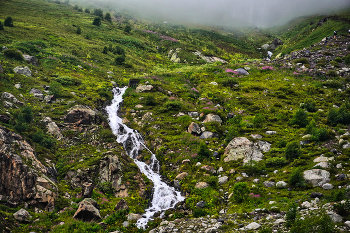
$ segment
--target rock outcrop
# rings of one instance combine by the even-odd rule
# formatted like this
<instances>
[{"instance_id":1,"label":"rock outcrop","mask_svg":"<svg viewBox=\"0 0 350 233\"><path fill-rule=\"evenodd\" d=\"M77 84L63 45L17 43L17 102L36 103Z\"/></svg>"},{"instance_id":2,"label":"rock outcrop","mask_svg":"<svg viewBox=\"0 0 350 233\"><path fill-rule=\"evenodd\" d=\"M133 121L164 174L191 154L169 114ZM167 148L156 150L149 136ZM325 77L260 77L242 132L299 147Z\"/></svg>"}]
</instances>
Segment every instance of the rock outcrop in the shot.
<instances>
[{"instance_id":1,"label":"rock outcrop","mask_svg":"<svg viewBox=\"0 0 350 233\"><path fill-rule=\"evenodd\" d=\"M39 64L38 60L33 56L27 55L23 55L24 60L25 60L29 63L35 66L38 66Z\"/></svg>"},{"instance_id":2,"label":"rock outcrop","mask_svg":"<svg viewBox=\"0 0 350 233\"><path fill-rule=\"evenodd\" d=\"M305 180L310 183L315 187L316 186L320 186L326 183L330 180L330 174L328 171L320 169L314 169L310 170L304 171L303 175Z\"/></svg>"},{"instance_id":3,"label":"rock outcrop","mask_svg":"<svg viewBox=\"0 0 350 233\"><path fill-rule=\"evenodd\" d=\"M99 124L100 122L100 118L97 114L96 112L85 106L80 105L76 105L69 110L67 115L64 117L64 121L67 123L72 123L76 125L84 124L88 125L95 124Z\"/></svg>"},{"instance_id":4,"label":"rock outcrop","mask_svg":"<svg viewBox=\"0 0 350 233\"><path fill-rule=\"evenodd\" d=\"M62 132L61 134L60 130L55 122L49 117L45 117L44 116L43 121L45 124L49 134L50 134L54 136L59 140L61 140L63 137Z\"/></svg>"},{"instance_id":5,"label":"rock outcrop","mask_svg":"<svg viewBox=\"0 0 350 233\"><path fill-rule=\"evenodd\" d=\"M14 72L18 74L24 75L28 77L31 77L32 75L32 73L30 69L26 66L25 67L21 66L18 66L14 68Z\"/></svg>"},{"instance_id":6,"label":"rock outcrop","mask_svg":"<svg viewBox=\"0 0 350 233\"><path fill-rule=\"evenodd\" d=\"M54 167L46 167L38 160L32 147L19 135L1 126L0 127L0 193L5 196L9 201L17 203L26 201L33 205L39 205L48 209L46 210L52 210L57 194L51 191L47 189L56 190L55 184L48 177L55 179L57 173Z\"/></svg>"}]
</instances>

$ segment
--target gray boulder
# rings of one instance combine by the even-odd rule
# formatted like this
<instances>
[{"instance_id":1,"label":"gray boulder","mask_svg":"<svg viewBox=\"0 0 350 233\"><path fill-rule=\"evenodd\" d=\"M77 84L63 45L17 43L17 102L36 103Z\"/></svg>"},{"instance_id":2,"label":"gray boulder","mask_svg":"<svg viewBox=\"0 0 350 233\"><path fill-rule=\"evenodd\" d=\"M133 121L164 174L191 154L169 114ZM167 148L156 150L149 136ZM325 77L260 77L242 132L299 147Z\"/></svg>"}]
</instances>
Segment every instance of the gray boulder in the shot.
<instances>
[{"instance_id":1,"label":"gray boulder","mask_svg":"<svg viewBox=\"0 0 350 233\"><path fill-rule=\"evenodd\" d=\"M136 92L139 93L147 91L151 91L153 88L153 86L151 85L140 85L136 88Z\"/></svg>"},{"instance_id":2,"label":"gray boulder","mask_svg":"<svg viewBox=\"0 0 350 233\"><path fill-rule=\"evenodd\" d=\"M202 133L200 137L200 139L206 139L218 137L216 136L218 135L212 132L206 131Z\"/></svg>"},{"instance_id":3,"label":"gray boulder","mask_svg":"<svg viewBox=\"0 0 350 233\"><path fill-rule=\"evenodd\" d=\"M44 119L42 120L45 124L49 134L53 135L54 136L59 140L61 140L63 137L62 133L61 133L59 128L55 122L49 117L44 117Z\"/></svg>"},{"instance_id":4,"label":"gray boulder","mask_svg":"<svg viewBox=\"0 0 350 233\"><path fill-rule=\"evenodd\" d=\"M255 222L253 222L244 227L244 230L256 230L261 227L261 225Z\"/></svg>"},{"instance_id":5,"label":"gray boulder","mask_svg":"<svg viewBox=\"0 0 350 233\"><path fill-rule=\"evenodd\" d=\"M73 123L77 125L84 124L90 124L99 123L100 119L96 112L85 106L79 105L75 105L77 106L72 107L64 118L64 121L67 123Z\"/></svg>"},{"instance_id":6,"label":"gray boulder","mask_svg":"<svg viewBox=\"0 0 350 233\"><path fill-rule=\"evenodd\" d=\"M202 208L206 206L204 205L208 204L204 201L201 201L197 203L196 206L198 208Z\"/></svg>"},{"instance_id":7,"label":"gray boulder","mask_svg":"<svg viewBox=\"0 0 350 233\"><path fill-rule=\"evenodd\" d=\"M269 44L265 44L261 46L262 49L267 50L269 48Z\"/></svg>"},{"instance_id":8,"label":"gray boulder","mask_svg":"<svg viewBox=\"0 0 350 233\"><path fill-rule=\"evenodd\" d=\"M275 183L276 182L270 181L267 181L263 182L264 186L267 187L274 187Z\"/></svg>"},{"instance_id":9,"label":"gray boulder","mask_svg":"<svg viewBox=\"0 0 350 233\"><path fill-rule=\"evenodd\" d=\"M7 92L3 92L1 96L2 98L7 100L11 102L17 104L15 103L19 103L18 99L12 94Z\"/></svg>"},{"instance_id":10,"label":"gray boulder","mask_svg":"<svg viewBox=\"0 0 350 233\"><path fill-rule=\"evenodd\" d=\"M135 221L139 220L142 216L139 214L132 213L128 214L127 220L130 221Z\"/></svg>"},{"instance_id":11,"label":"gray boulder","mask_svg":"<svg viewBox=\"0 0 350 233\"><path fill-rule=\"evenodd\" d=\"M24 60L25 60L29 63L35 66L38 66L39 64L37 59L33 56L27 55L23 55Z\"/></svg>"},{"instance_id":12,"label":"gray boulder","mask_svg":"<svg viewBox=\"0 0 350 233\"><path fill-rule=\"evenodd\" d=\"M23 209L21 209L15 213L13 215L15 219L21 222L29 222L29 221L32 217L26 210L22 208Z\"/></svg>"},{"instance_id":13,"label":"gray boulder","mask_svg":"<svg viewBox=\"0 0 350 233\"><path fill-rule=\"evenodd\" d=\"M220 185L224 184L228 181L228 177L226 176L222 176L224 177L220 177L218 181L218 182Z\"/></svg>"},{"instance_id":14,"label":"gray boulder","mask_svg":"<svg viewBox=\"0 0 350 233\"><path fill-rule=\"evenodd\" d=\"M333 185L329 183L326 183L322 185L322 188L325 190L329 190L333 189Z\"/></svg>"},{"instance_id":15,"label":"gray boulder","mask_svg":"<svg viewBox=\"0 0 350 233\"><path fill-rule=\"evenodd\" d=\"M14 68L14 72L18 74L25 75L25 76L29 77L33 76L30 74L32 73L30 69L26 66L25 67L21 66L18 66Z\"/></svg>"},{"instance_id":16,"label":"gray boulder","mask_svg":"<svg viewBox=\"0 0 350 233\"><path fill-rule=\"evenodd\" d=\"M328 216L329 215L333 222L338 223L343 221L343 220L342 216L338 215L338 214L331 211L327 212Z\"/></svg>"},{"instance_id":17,"label":"gray boulder","mask_svg":"<svg viewBox=\"0 0 350 233\"><path fill-rule=\"evenodd\" d=\"M239 68L235 70L237 72L242 75L249 75L249 72L242 68Z\"/></svg>"},{"instance_id":18,"label":"gray boulder","mask_svg":"<svg viewBox=\"0 0 350 233\"><path fill-rule=\"evenodd\" d=\"M75 213L73 217L73 218L85 221L97 221L101 219L101 216L99 210L98 211L98 206L96 201L90 198L85 198L81 203L80 201L79 206L78 210Z\"/></svg>"},{"instance_id":19,"label":"gray boulder","mask_svg":"<svg viewBox=\"0 0 350 233\"><path fill-rule=\"evenodd\" d=\"M287 187L287 183L283 181L280 181L276 183L276 187L282 189L286 188Z\"/></svg>"},{"instance_id":20,"label":"gray boulder","mask_svg":"<svg viewBox=\"0 0 350 233\"><path fill-rule=\"evenodd\" d=\"M330 180L330 174L328 171L320 169L311 169L313 170L308 170L304 171L303 176L306 181L306 182L311 183L314 187L316 186L320 186L326 183Z\"/></svg>"}]
</instances>

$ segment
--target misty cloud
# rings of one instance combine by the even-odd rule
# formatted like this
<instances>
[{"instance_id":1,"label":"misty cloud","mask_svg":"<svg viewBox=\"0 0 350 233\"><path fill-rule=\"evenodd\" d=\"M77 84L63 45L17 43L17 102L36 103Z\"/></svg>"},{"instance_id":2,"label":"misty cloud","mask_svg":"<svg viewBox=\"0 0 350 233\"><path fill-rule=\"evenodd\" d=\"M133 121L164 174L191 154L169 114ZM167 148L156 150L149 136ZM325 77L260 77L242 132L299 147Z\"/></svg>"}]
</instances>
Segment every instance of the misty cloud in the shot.
<instances>
[{"instance_id":1,"label":"misty cloud","mask_svg":"<svg viewBox=\"0 0 350 233\"><path fill-rule=\"evenodd\" d=\"M295 17L300 16L326 12L330 12L341 9L345 7L350 7L350 0L96 0L99 6L103 5L111 8L115 6L118 10L128 10L139 13L145 16L151 16L157 19L160 19L175 23L184 22L215 25L236 26L243 25L245 22L249 24L261 27L272 26L285 23Z\"/></svg>"}]
</instances>

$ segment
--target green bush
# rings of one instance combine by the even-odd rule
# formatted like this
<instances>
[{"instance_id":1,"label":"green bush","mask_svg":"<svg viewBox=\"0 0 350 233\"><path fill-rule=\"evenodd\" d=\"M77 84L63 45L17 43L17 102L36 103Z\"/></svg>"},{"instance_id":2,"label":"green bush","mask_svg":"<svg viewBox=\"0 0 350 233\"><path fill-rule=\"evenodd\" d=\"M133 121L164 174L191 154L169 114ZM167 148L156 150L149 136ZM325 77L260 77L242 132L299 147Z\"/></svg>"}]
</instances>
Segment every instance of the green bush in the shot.
<instances>
[{"instance_id":1,"label":"green bush","mask_svg":"<svg viewBox=\"0 0 350 233\"><path fill-rule=\"evenodd\" d=\"M289 182L288 183L293 187L300 188L305 187L305 179L304 179L302 170L299 168L295 168L292 172L289 178Z\"/></svg>"},{"instance_id":2,"label":"green bush","mask_svg":"<svg viewBox=\"0 0 350 233\"><path fill-rule=\"evenodd\" d=\"M317 111L315 102L310 99L307 99L301 107L301 108L305 109L309 112L315 112Z\"/></svg>"},{"instance_id":3,"label":"green bush","mask_svg":"<svg viewBox=\"0 0 350 233\"><path fill-rule=\"evenodd\" d=\"M293 116L290 122L293 125L298 125L300 127L305 127L308 123L308 118L307 120L308 115L307 114L304 110L300 108L300 109L297 110Z\"/></svg>"},{"instance_id":4,"label":"green bush","mask_svg":"<svg viewBox=\"0 0 350 233\"><path fill-rule=\"evenodd\" d=\"M349 103L345 103L339 108L331 108L328 113L327 120L330 123L337 124L335 123L345 124L349 124L350 122L350 110L349 112L350 107Z\"/></svg>"},{"instance_id":5,"label":"green bush","mask_svg":"<svg viewBox=\"0 0 350 233\"><path fill-rule=\"evenodd\" d=\"M243 169L247 174L251 176L254 175L261 175L266 173L266 168L264 163L262 162L264 161L258 162L251 160L248 163L244 164Z\"/></svg>"},{"instance_id":6,"label":"green bush","mask_svg":"<svg viewBox=\"0 0 350 233\"><path fill-rule=\"evenodd\" d=\"M227 78L220 82L221 85L225 87L228 87L232 88L236 86L234 85L239 85L238 81L233 78Z\"/></svg>"},{"instance_id":7,"label":"green bush","mask_svg":"<svg viewBox=\"0 0 350 233\"><path fill-rule=\"evenodd\" d=\"M148 106L156 106L157 104L156 97L155 99L154 95L147 95L145 98L145 104Z\"/></svg>"},{"instance_id":8,"label":"green bush","mask_svg":"<svg viewBox=\"0 0 350 233\"><path fill-rule=\"evenodd\" d=\"M104 46L102 53L104 54L108 54L108 50L107 46Z\"/></svg>"},{"instance_id":9,"label":"green bush","mask_svg":"<svg viewBox=\"0 0 350 233\"><path fill-rule=\"evenodd\" d=\"M306 64L310 64L309 60L306 58L298 58L300 59L296 59L292 62L297 63L301 63L305 65Z\"/></svg>"},{"instance_id":10,"label":"green bush","mask_svg":"<svg viewBox=\"0 0 350 233\"><path fill-rule=\"evenodd\" d=\"M349 65L350 63L350 53L346 55L344 59L345 63L345 64ZM350 46L349 45L349 47L350 47ZM350 49L349 48L349 50L350 50Z\"/></svg>"},{"instance_id":11,"label":"green bush","mask_svg":"<svg viewBox=\"0 0 350 233\"><path fill-rule=\"evenodd\" d=\"M8 49L3 52L6 57L9 58L14 59L20 61L24 60L23 56L21 52L15 49Z\"/></svg>"},{"instance_id":12,"label":"green bush","mask_svg":"<svg viewBox=\"0 0 350 233\"><path fill-rule=\"evenodd\" d=\"M63 77L56 78L55 81L63 85L64 86L78 86L82 83L81 80L78 79L65 76L61 76Z\"/></svg>"},{"instance_id":13,"label":"green bush","mask_svg":"<svg viewBox=\"0 0 350 233\"><path fill-rule=\"evenodd\" d=\"M124 30L126 33L130 33L132 29L133 28L129 25L126 25L124 29Z\"/></svg>"},{"instance_id":14,"label":"green bush","mask_svg":"<svg viewBox=\"0 0 350 233\"><path fill-rule=\"evenodd\" d=\"M286 218L285 216L286 222L286 227L291 227L294 223L296 219L297 215L297 207L298 207L296 203L292 203L289 207L286 213Z\"/></svg>"},{"instance_id":15,"label":"green bush","mask_svg":"<svg viewBox=\"0 0 350 233\"><path fill-rule=\"evenodd\" d=\"M346 201L344 202L346 203L335 203L333 206L333 207L336 212L337 213L342 216L347 217L345 216L350 216L350 201L348 200Z\"/></svg>"},{"instance_id":16,"label":"green bush","mask_svg":"<svg viewBox=\"0 0 350 233\"><path fill-rule=\"evenodd\" d=\"M338 77L339 76L337 72L335 70L331 70L327 72L326 75L330 77Z\"/></svg>"},{"instance_id":17,"label":"green bush","mask_svg":"<svg viewBox=\"0 0 350 233\"><path fill-rule=\"evenodd\" d=\"M287 162L285 158L283 157L275 157L271 158L267 158L265 163L267 167L283 167Z\"/></svg>"},{"instance_id":18,"label":"green bush","mask_svg":"<svg viewBox=\"0 0 350 233\"><path fill-rule=\"evenodd\" d=\"M124 55L125 57L125 51L122 47L118 46L117 46L113 49L112 53L113 51L113 54L120 55Z\"/></svg>"},{"instance_id":19,"label":"green bush","mask_svg":"<svg viewBox=\"0 0 350 233\"><path fill-rule=\"evenodd\" d=\"M0 31L5 29L4 28L4 27L1 21L0 22Z\"/></svg>"},{"instance_id":20,"label":"green bush","mask_svg":"<svg viewBox=\"0 0 350 233\"><path fill-rule=\"evenodd\" d=\"M11 17L7 17L4 21L4 26L10 27L14 27L13 23L13 19Z\"/></svg>"},{"instance_id":21,"label":"green bush","mask_svg":"<svg viewBox=\"0 0 350 233\"><path fill-rule=\"evenodd\" d=\"M292 141L287 144L285 151L285 156L287 160L292 160L296 159L300 157L302 153L300 147L299 143L296 141Z\"/></svg>"},{"instance_id":22,"label":"green bush","mask_svg":"<svg viewBox=\"0 0 350 233\"><path fill-rule=\"evenodd\" d=\"M266 120L262 114L258 113L253 119L253 124L255 128L260 128L264 125L263 124L265 121Z\"/></svg>"},{"instance_id":23,"label":"green bush","mask_svg":"<svg viewBox=\"0 0 350 233\"><path fill-rule=\"evenodd\" d=\"M62 97L63 88L61 84L60 83L56 81L57 82L53 82L50 84L49 91L50 94L55 96L56 98L61 97Z\"/></svg>"},{"instance_id":24,"label":"green bush","mask_svg":"<svg viewBox=\"0 0 350 233\"><path fill-rule=\"evenodd\" d=\"M77 27L77 29L76 33L80 35L82 32L81 28L79 27Z\"/></svg>"},{"instance_id":25,"label":"green bush","mask_svg":"<svg viewBox=\"0 0 350 233\"><path fill-rule=\"evenodd\" d=\"M109 22L113 21L112 20L110 13L106 13L105 16L105 20L107 20Z\"/></svg>"},{"instance_id":26,"label":"green bush","mask_svg":"<svg viewBox=\"0 0 350 233\"><path fill-rule=\"evenodd\" d=\"M312 216L306 217L302 219L303 218L297 218L294 223L290 230L290 233L332 233L339 232L335 227L335 225L329 215L324 211L320 212L322 213L318 213Z\"/></svg>"},{"instance_id":27,"label":"green bush","mask_svg":"<svg viewBox=\"0 0 350 233\"><path fill-rule=\"evenodd\" d=\"M199 151L196 153L198 154L197 159L199 161L204 161L202 160L207 159L211 157L211 153L206 144L205 143L201 143L200 146Z\"/></svg>"},{"instance_id":28,"label":"green bush","mask_svg":"<svg viewBox=\"0 0 350 233\"><path fill-rule=\"evenodd\" d=\"M90 9L86 8L85 10L86 11L84 12L89 14L90 13Z\"/></svg>"},{"instance_id":29,"label":"green bush","mask_svg":"<svg viewBox=\"0 0 350 233\"><path fill-rule=\"evenodd\" d=\"M235 184L233 188L233 198L237 203L241 203L245 201L249 196L250 191L246 182L239 182Z\"/></svg>"},{"instance_id":30,"label":"green bush","mask_svg":"<svg viewBox=\"0 0 350 233\"><path fill-rule=\"evenodd\" d=\"M101 17L99 18L103 18L103 10L101 9L94 9L93 15L94 14L96 16Z\"/></svg>"},{"instance_id":31,"label":"green bush","mask_svg":"<svg viewBox=\"0 0 350 233\"><path fill-rule=\"evenodd\" d=\"M202 209L195 209L193 212L193 216L196 218L202 217L207 215L207 211Z\"/></svg>"},{"instance_id":32,"label":"green bush","mask_svg":"<svg viewBox=\"0 0 350 233\"><path fill-rule=\"evenodd\" d=\"M183 106L182 102L174 100L170 100L166 102L165 103L162 108L161 111L164 112L168 112L179 111L181 110Z\"/></svg>"},{"instance_id":33,"label":"green bush","mask_svg":"<svg viewBox=\"0 0 350 233\"><path fill-rule=\"evenodd\" d=\"M95 17L92 24L98 26L102 25L101 24L101 18L99 17Z\"/></svg>"},{"instance_id":34,"label":"green bush","mask_svg":"<svg viewBox=\"0 0 350 233\"><path fill-rule=\"evenodd\" d=\"M218 177L216 176L209 176L206 180L206 181L211 187L216 188L218 187Z\"/></svg>"},{"instance_id":35,"label":"green bush","mask_svg":"<svg viewBox=\"0 0 350 233\"><path fill-rule=\"evenodd\" d=\"M123 65L124 64L126 59L125 60L125 55L119 55L117 56L116 57L114 63L117 65Z\"/></svg>"},{"instance_id":36,"label":"green bush","mask_svg":"<svg viewBox=\"0 0 350 233\"><path fill-rule=\"evenodd\" d=\"M33 119L34 115L32 111L32 108L28 106L23 107L21 110L21 114L22 112L24 120L26 123L30 123Z\"/></svg>"},{"instance_id":37,"label":"green bush","mask_svg":"<svg viewBox=\"0 0 350 233\"><path fill-rule=\"evenodd\" d=\"M104 193L104 194L108 194L113 195L114 191L114 187L113 189L112 184L111 182L102 182L104 183L99 183L98 185L98 189Z\"/></svg>"}]
</instances>

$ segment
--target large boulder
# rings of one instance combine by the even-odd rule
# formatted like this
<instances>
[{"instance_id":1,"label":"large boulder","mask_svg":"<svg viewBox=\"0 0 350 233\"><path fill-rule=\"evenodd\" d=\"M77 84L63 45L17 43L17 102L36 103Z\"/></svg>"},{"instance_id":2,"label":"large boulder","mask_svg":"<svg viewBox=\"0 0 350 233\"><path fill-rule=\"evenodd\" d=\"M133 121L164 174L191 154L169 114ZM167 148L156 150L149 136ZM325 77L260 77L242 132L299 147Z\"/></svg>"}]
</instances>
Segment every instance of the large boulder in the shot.
<instances>
[{"instance_id":1,"label":"large boulder","mask_svg":"<svg viewBox=\"0 0 350 233\"><path fill-rule=\"evenodd\" d=\"M153 87L152 85L139 85L136 89L135 91L138 93L144 92L146 91L150 91L154 88Z\"/></svg>"},{"instance_id":2,"label":"large boulder","mask_svg":"<svg viewBox=\"0 0 350 233\"><path fill-rule=\"evenodd\" d=\"M249 72L242 68L239 68L235 70L238 74L243 75L249 75Z\"/></svg>"},{"instance_id":3,"label":"large boulder","mask_svg":"<svg viewBox=\"0 0 350 233\"><path fill-rule=\"evenodd\" d=\"M217 122L221 124L222 122L221 118L220 117L220 116L212 114L208 114L208 116L207 114L203 122L204 123L213 122Z\"/></svg>"},{"instance_id":4,"label":"large boulder","mask_svg":"<svg viewBox=\"0 0 350 233\"><path fill-rule=\"evenodd\" d=\"M19 210L15 213L13 215L15 219L21 222L29 222L32 217L26 210L22 208L22 209Z\"/></svg>"},{"instance_id":5,"label":"large boulder","mask_svg":"<svg viewBox=\"0 0 350 233\"><path fill-rule=\"evenodd\" d=\"M30 74L32 73L30 69L26 66L25 67L21 66L18 66L14 68L14 72L18 74L25 75L25 76L29 77L33 76Z\"/></svg>"},{"instance_id":6,"label":"large boulder","mask_svg":"<svg viewBox=\"0 0 350 233\"><path fill-rule=\"evenodd\" d=\"M1 96L2 98L7 100L15 104L20 103L20 101L18 101L18 100L12 93L4 92L3 92Z\"/></svg>"},{"instance_id":7,"label":"large boulder","mask_svg":"<svg viewBox=\"0 0 350 233\"><path fill-rule=\"evenodd\" d=\"M215 133L207 131L205 131L200 135L200 139L206 139L218 137L219 136Z\"/></svg>"},{"instance_id":8,"label":"large boulder","mask_svg":"<svg viewBox=\"0 0 350 233\"><path fill-rule=\"evenodd\" d=\"M29 63L35 66L38 66L39 64L38 60L33 56L27 55L23 55L24 60L25 60Z\"/></svg>"},{"instance_id":9,"label":"large boulder","mask_svg":"<svg viewBox=\"0 0 350 233\"><path fill-rule=\"evenodd\" d=\"M85 106L80 105L76 105L69 110L67 115L64 117L64 121L67 123L73 123L76 125L84 124L88 125L92 124L96 124L100 123L100 118L97 114L96 112Z\"/></svg>"},{"instance_id":10,"label":"large boulder","mask_svg":"<svg viewBox=\"0 0 350 233\"><path fill-rule=\"evenodd\" d=\"M330 181L330 174L328 171L320 169L310 169L312 170L308 170L304 171L303 176L306 181L306 182L311 183L314 187L316 186L320 186Z\"/></svg>"},{"instance_id":11,"label":"large boulder","mask_svg":"<svg viewBox=\"0 0 350 233\"><path fill-rule=\"evenodd\" d=\"M225 149L224 156L226 156L224 160L226 162L228 162L234 160L243 159L243 162L246 163L252 160L255 161L261 161L264 156L262 152L267 152L271 149L271 144L267 142L261 141L254 143L244 137L238 137L231 140L231 141Z\"/></svg>"},{"instance_id":12,"label":"large boulder","mask_svg":"<svg viewBox=\"0 0 350 233\"><path fill-rule=\"evenodd\" d=\"M13 202L30 201L31 204L49 205L53 205L53 199L56 197L54 193L49 194L43 190L41 184L44 184L52 190L56 189L55 184L48 177L55 179L57 173L53 165L49 167L44 166L37 158L33 149L21 136L0 126L0 193ZM43 192L52 197L44 199L39 195ZM27 166L26 162L30 163Z\"/></svg>"},{"instance_id":13,"label":"large boulder","mask_svg":"<svg viewBox=\"0 0 350 233\"><path fill-rule=\"evenodd\" d=\"M85 221L97 221L101 219L101 216L99 211L98 206L96 201L90 198L85 198L84 200L79 203L79 207L77 211L75 213L73 217L73 218Z\"/></svg>"}]
</instances>

